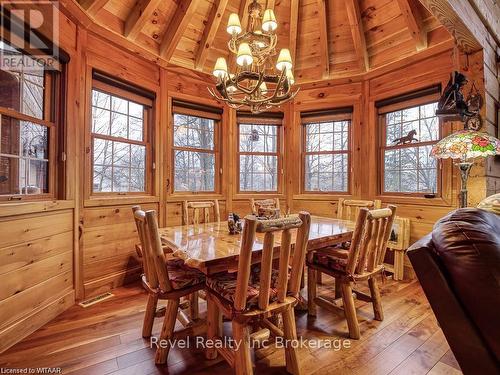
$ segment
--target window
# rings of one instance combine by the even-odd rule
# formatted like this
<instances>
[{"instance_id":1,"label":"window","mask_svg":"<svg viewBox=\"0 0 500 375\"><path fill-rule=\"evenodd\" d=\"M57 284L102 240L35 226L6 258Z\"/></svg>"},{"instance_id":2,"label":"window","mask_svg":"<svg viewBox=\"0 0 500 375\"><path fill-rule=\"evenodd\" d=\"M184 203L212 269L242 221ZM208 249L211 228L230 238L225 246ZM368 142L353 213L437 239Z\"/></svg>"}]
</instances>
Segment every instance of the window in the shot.
<instances>
[{"instance_id":1,"label":"window","mask_svg":"<svg viewBox=\"0 0 500 375\"><path fill-rule=\"evenodd\" d=\"M57 120L54 114L55 105L58 94L59 72L55 70L49 70L32 57L4 41L0 41L0 53L4 59L14 60L21 63L0 70L0 200L55 197L55 161L57 130Z\"/></svg>"},{"instance_id":2,"label":"window","mask_svg":"<svg viewBox=\"0 0 500 375\"><path fill-rule=\"evenodd\" d=\"M194 104L174 101L173 126L173 149L174 165L173 188L174 192L216 192L218 183L217 172L218 159L217 155L218 139L218 125L220 121L221 110L217 108L205 107Z\"/></svg>"},{"instance_id":3,"label":"window","mask_svg":"<svg viewBox=\"0 0 500 375\"><path fill-rule=\"evenodd\" d=\"M276 117L267 119L263 117L238 117L239 141L239 150L238 154L239 170L239 191L244 192L279 192L279 187L281 164L280 158L281 148L280 144L281 134L281 122L282 114L273 114L268 114Z\"/></svg>"},{"instance_id":4,"label":"window","mask_svg":"<svg viewBox=\"0 0 500 375\"><path fill-rule=\"evenodd\" d=\"M440 139L440 132L439 121L435 114L437 106L437 95L433 95L423 98L417 98L412 100L394 104L379 108L381 130L381 151L382 167L381 192L388 194L438 194L440 189L438 167L437 161L430 156L431 147Z\"/></svg>"},{"instance_id":5,"label":"window","mask_svg":"<svg viewBox=\"0 0 500 375\"><path fill-rule=\"evenodd\" d=\"M150 180L148 171L152 170L150 143L150 113L152 102L148 99L104 83L94 80L94 87L92 91L91 106L92 115L91 122L92 154L92 193L118 194L137 193L150 193Z\"/></svg>"},{"instance_id":6,"label":"window","mask_svg":"<svg viewBox=\"0 0 500 375\"><path fill-rule=\"evenodd\" d=\"M345 193L349 191L350 138L351 116L352 109L340 109L329 111L322 111L306 113L302 113L303 130L304 138L303 142L304 148L304 188L305 192L332 192Z\"/></svg>"}]
</instances>

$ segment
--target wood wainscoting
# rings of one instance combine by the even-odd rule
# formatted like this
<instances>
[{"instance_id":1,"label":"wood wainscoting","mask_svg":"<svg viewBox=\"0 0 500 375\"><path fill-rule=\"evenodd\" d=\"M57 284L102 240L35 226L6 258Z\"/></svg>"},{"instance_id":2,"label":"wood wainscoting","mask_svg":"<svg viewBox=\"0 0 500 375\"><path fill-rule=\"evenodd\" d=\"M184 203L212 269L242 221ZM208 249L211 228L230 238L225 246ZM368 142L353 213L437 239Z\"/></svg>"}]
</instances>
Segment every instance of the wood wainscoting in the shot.
<instances>
[{"instance_id":1,"label":"wood wainscoting","mask_svg":"<svg viewBox=\"0 0 500 375\"><path fill-rule=\"evenodd\" d=\"M138 279L142 268L134 246L139 242L137 231L133 218L132 205L120 205L118 206L84 208L83 213L83 233L82 238L85 299L108 291L116 287ZM158 204L144 204L140 206L145 210L158 210Z\"/></svg>"},{"instance_id":2,"label":"wood wainscoting","mask_svg":"<svg viewBox=\"0 0 500 375\"><path fill-rule=\"evenodd\" d=\"M0 291L0 353L23 337L31 333L74 304L73 273L73 223L73 215L72 202L63 202L60 204L46 205L50 212L34 213L0 217L0 275L2 279Z\"/></svg>"}]
</instances>

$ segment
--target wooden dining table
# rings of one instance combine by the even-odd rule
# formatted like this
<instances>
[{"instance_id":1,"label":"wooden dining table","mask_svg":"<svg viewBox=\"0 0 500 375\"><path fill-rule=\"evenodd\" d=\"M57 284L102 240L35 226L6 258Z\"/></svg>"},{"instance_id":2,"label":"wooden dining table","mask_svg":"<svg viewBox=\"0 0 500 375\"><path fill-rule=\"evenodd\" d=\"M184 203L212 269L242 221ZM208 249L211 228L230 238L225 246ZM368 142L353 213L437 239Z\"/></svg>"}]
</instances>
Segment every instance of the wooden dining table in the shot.
<instances>
[{"instance_id":1,"label":"wooden dining table","mask_svg":"<svg viewBox=\"0 0 500 375\"><path fill-rule=\"evenodd\" d=\"M241 234L229 234L227 221L206 223L159 228L160 234L163 244L172 250L174 256L183 259L188 266L195 268L208 275L226 271L233 272L237 270L241 241ZM351 239L355 223L343 220L316 216L311 216L311 225L308 244L308 251L345 242ZM253 248L252 265L259 262L263 247L264 234L257 233ZM279 258L280 236L277 236L273 256ZM296 235L296 229L292 234L292 251Z\"/></svg>"}]
</instances>

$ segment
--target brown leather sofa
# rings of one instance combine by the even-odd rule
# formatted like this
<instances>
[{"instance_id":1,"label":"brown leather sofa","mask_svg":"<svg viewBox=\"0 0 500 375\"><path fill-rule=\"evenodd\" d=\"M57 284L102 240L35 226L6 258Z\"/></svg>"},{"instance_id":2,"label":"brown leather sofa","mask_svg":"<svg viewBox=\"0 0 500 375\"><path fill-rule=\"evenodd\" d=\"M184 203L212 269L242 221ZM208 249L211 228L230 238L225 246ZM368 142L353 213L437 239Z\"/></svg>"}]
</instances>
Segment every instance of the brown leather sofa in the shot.
<instances>
[{"instance_id":1,"label":"brown leather sofa","mask_svg":"<svg viewBox=\"0 0 500 375\"><path fill-rule=\"evenodd\" d=\"M480 209L467 208L453 211L436 223L432 232L410 247L408 255L424 291L452 350L464 374L500 374L500 215Z\"/></svg>"}]
</instances>

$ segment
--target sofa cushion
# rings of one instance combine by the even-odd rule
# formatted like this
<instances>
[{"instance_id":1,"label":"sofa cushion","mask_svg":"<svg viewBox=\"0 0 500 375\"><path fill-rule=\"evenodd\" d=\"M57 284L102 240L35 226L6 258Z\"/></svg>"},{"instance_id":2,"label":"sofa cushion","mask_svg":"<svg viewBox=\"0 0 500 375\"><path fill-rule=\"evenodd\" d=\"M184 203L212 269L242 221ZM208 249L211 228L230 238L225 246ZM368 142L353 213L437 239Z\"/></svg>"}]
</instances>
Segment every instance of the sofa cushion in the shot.
<instances>
[{"instance_id":1,"label":"sofa cushion","mask_svg":"<svg viewBox=\"0 0 500 375\"><path fill-rule=\"evenodd\" d=\"M492 195L486 198L479 203L477 207L481 209L493 212L500 215L500 193L498 194Z\"/></svg>"},{"instance_id":2,"label":"sofa cushion","mask_svg":"<svg viewBox=\"0 0 500 375\"><path fill-rule=\"evenodd\" d=\"M317 252L314 253L312 263L315 265L326 268L334 272L338 272L343 274L347 273L346 272L349 251L341 248L336 248L338 255L329 254L325 253Z\"/></svg>"},{"instance_id":3,"label":"sofa cushion","mask_svg":"<svg viewBox=\"0 0 500 375\"><path fill-rule=\"evenodd\" d=\"M437 222L432 233L433 250L442 263L450 285L458 299L481 333L483 337L498 358L500 358L499 322L500 288L500 216L488 211L472 208L455 210Z\"/></svg>"},{"instance_id":4,"label":"sofa cushion","mask_svg":"<svg viewBox=\"0 0 500 375\"><path fill-rule=\"evenodd\" d=\"M196 269L187 266L182 259L175 258L167 261L167 265L168 275L173 288L176 289L180 289L196 285L197 284L204 283L205 279L205 275Z\"/></svg>"}]
</instances>

